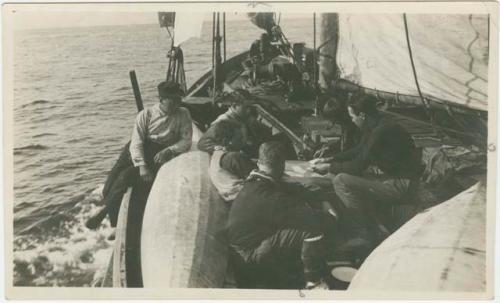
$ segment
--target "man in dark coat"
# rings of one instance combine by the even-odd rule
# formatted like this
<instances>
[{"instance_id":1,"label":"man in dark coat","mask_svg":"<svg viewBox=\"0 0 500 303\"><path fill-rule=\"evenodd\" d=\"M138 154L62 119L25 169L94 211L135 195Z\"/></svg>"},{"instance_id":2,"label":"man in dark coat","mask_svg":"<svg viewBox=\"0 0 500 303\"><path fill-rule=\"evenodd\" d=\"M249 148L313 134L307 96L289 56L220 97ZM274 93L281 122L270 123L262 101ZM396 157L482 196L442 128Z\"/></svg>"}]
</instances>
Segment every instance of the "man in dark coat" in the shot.
<instances>
[{"instance_id":1,"label":"man in dark coat","mask_svg":"<svg viewBox=\"0 0 500 303\"><path fill-rule=\"evenodd\" d=\"M320 160L313 163L313 170L322 173L329 172L332 176L336 195L340 198L345 207L345 216L357 238L368 243L375 241L377 231L374 224L373 210L378 206L404 203L409 201L418 181L421 171L421 155L408 132L402 126L383 117L376 108L376 99L370 96L358 94L348 102L348 110L353 122L361 131L361 140L355 147L335 155L329 159L329 163Z\"/></svg>"},{"instance_id":2,"label":"man in dark coat","mask_svg":"<svg viewBox=\"0 0 500 303\"><path fill-rule=\"evenodd\" d=\"M324 241L323 234L331 229L334 222L333 217L319 210L314 210L305 202L313 202L314 196L310 195L304 188L283 182L282 177L284 173L285 161L280 144L276 142L269 142L261 145L259 152L258 169L251 172L242 189L232 204L229 216L227 232L230 245L243 261L245 267L249 267L254 275L253 279L263 283L265 287L276 288L302 288L306 285L310 288L327 286L321 281L326 269Z\"/></svg>"}]
</instances>

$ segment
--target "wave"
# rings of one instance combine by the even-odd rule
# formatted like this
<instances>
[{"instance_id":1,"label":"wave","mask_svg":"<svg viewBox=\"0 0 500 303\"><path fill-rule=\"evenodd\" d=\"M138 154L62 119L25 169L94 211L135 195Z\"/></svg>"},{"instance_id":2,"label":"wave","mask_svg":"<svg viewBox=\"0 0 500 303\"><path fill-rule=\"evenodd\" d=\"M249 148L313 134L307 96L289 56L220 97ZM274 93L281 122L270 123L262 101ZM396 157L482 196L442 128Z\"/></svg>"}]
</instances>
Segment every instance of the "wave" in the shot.
<instances>
[{"instance_id":1,"label":"wave","mask_svg":"<svg viewBox=\"0 0 500 303\"><path fill-rule=\"evenodd\" d=\"M44 145L38 144L30 144L22 147L14 148L14 152L18 151L29 150L45 150L49 148L49 147Z\"/></svg>"},{"instance_id":2,"label":"wave","mask_svg":"<svg viewBox=\"0 0 500 303\"><path fill-rule=\"evenodd\" d=\"M42 134L37 134L32 136L32 138L37 138L49 136L56 136L56 134L52 133L40 133Z\"/></svg>"},{"instance_id":3,"label":"wave","mask_svg":"<svg viewBox=\"0 0 500 303\"><path fill-rule=\"evenodd\" d=\"M25 104L20 107L24 108L29 106L38 105L47 104L51 102L47 100L39 99L41 100L36 100L26 104Z\"/></svg>"},{"instance_id":4,"label":"wave","mask_svg":"<svg viewBox=\"0 0 500 303\"><path fill-rule=\"evenodd\" d=\"M19 156L24 154L26 153L30 153L45 150L46 150L50 147L44 145L38 144L31 144L22 147L14 148L13 153L15 156Z\"/></svg>"},{"instance_id":5,"label":"wave","mask_svg":"<svg viewBox=\"0 0 500 303\"><path fill-rule=\"evenodd\" d=\"M24 230L14 241L14 285L19 286L91 286L93 281L103 275L111 253L111 243L105 239L111 230L109 222L105 219L103 226L96 231L87 230L84 226L84 222L97 208L96 202L100 197L102 185L94 189L90 189L83 194L69 199L65 204L50 207L49 218L37 220ZM49 205L43 209L49 211Z\"/></svg>"},{"instance_id":6,"label":"wave","mask_svg":"<svg viewBox=\"0 0 500 303\"><path fill-rule=\"evenodd\" d=\"M115 92L127 91L131 90L131 87L130 86L122 86L112 91Z\"/></svg>"},{"instance_id":7,"label":"wave","mask_svg":"<svg viewBox=\"0 0 500 303\"><path fill-rule=\"evenodd\" d=\"M79 194L62 203L54 204L54 203L46 205L42 207L38 207L35 213L30 214L14 220L14 231L15 235L36 235L40 237L50 236L51 230L56 228L55 234L63 231L60 229L63 225L74 220L74 214L79 213L85 204L95 203L95 198L86 194ZM22 205L23 209L28 205Z\"/></svg>"},{"instance_id":8,"label":"wave","mask_svg":"<svg viewBox=\"0 0 500 303\"><path fill-rule=\"evenodd\" d=\"M83 99L85 97L82 93L81 95L77 95L69 96L65 98L66 101L70 101Z\"/></svg>"},{"instance_id":9,"label":"wave","mask_svg":"<svg viewBox=\"0 0 500 303\"><path fill-rule=\"evenodd\" d=\"M21 155L26 152L35 151L47 150L49 147L44 145L38 144L31 144L22 147L14 148L13 154L16 155Z\"/></svg>"}]
</instances>

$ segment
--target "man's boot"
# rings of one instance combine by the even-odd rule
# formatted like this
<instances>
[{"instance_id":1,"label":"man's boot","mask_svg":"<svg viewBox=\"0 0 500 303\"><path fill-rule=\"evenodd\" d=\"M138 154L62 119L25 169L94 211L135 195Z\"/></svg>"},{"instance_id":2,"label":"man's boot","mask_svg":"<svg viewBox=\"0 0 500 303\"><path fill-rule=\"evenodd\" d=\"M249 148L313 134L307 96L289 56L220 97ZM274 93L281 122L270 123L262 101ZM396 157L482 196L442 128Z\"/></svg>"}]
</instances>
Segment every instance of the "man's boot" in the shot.
<instances>
[{"instance_id":1,"label":"man's boot","mask_svg":"<svg viewBox=\"0 0 500 303\"><path fill-rule=\"evenodd\" d=\"M324 278L327 272L326 259L326 251L324 247L323 238L323 234L317 237L305 239L303 242L301 255L304 268L304 275L306 283L306 289L328 289L328 285L324 282Z\"/></svg>"},{"instance_id":2,"label":"man's boot","mask_svg":"<svg viewBox=\"0 0 500 303\"><path fill-rule=\"evenodd\" d=\"M363 259L376 247L376 242L370 230L370 223L371 221L368 215L364 214L362 211L354 209L346 209L342 221L343 232L345 241L338 247L338 251L342 254L353 256L356 259Z\"/></svg>"}]
</instances>

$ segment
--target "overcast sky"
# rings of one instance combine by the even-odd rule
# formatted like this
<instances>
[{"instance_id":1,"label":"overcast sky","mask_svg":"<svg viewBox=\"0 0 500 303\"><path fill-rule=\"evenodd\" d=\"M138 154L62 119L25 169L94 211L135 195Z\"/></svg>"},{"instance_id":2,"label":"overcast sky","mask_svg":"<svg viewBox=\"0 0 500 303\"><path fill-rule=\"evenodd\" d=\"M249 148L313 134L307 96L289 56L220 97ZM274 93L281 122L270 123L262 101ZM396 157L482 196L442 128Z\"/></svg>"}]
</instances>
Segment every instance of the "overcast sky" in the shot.
<instances>
[{"instance_id":1,"label":"overcast sky","mask_svg":"<svg viewBox=\"0 0 500 303\"><path fill-rule=\"evenodd\" d=\"M157 12L131 12L109 11L90 11L86 12L70 11L31 11L16 10L13 14L14 26L15 30L20 30L40 28L69 27L93 26L114 25L152 24L158 24L158 18ZM246 19L246 13L226 13L226 19L231 20ZM210 20L210 13L208 13L206 20ZM201 13L196 14L201 15Z\"/></svg>"},{"instance_id":2,"label":"overcast sky","mask_svg":"<svg viewBox=\"0 0 500 303\"><path fill-rule=\"evenodd\" d=\"M140 12L136 13L126 12L45 12L29 12L17 11L14 15L14 26L16 30L39 28L68 27L90 26L113 25L138 24L151 24L157 22L157 13L144 13Z\"/></svg>"}]
</instances>

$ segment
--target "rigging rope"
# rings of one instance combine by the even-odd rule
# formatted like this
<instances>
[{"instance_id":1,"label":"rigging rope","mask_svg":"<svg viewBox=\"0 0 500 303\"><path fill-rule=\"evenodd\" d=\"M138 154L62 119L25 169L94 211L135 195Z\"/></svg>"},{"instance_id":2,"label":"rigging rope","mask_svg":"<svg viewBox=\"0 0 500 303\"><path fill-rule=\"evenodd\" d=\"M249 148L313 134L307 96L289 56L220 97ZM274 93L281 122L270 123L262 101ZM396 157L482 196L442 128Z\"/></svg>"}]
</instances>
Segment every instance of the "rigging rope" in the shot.
<instances>
[{"instance_id":1,"label":"rigging rope","mask_svg":"<svg viewBox=\"0 0 500 303\"><path fill-rule=\"evenodd\" d=\"M409 55L413 73L414 78L418 93L421 101L424 107L425 112L429 119L432 126L437 134L441 134L440 133L436 127L433 116L430 110L430 105L426 102L421 90L418 79L411 46L409 35L408 25L407 20L406 13L403 13L403 18L405 30L406 39L408 48Z\"/></svg>"},{"instance_id":2,"label":"rigging rope","mask_svg":"<svg viewBox=\"0 0 500 303\"><path fill-rule=\"evenodd\" d=\"M437 135L442 139L444 137L441 130L445 130L457 134L465 135L469 137L477 137L477 134L471 136L469 132L458 131L437 125L436 124L433 116L431 112L431 108L429 103L425 99L422 93L419 83L417 75L410 41L409 34L407 18L406 13L403 13L403 18L408 49L411 64L415 82L418 92L421 101L424 106L425 111L430 120L430 124L434 130ZM452 119L454 119L456 123L460 125L456 120L453 114L449 113Z\"/></svg>"}]
</instances>

